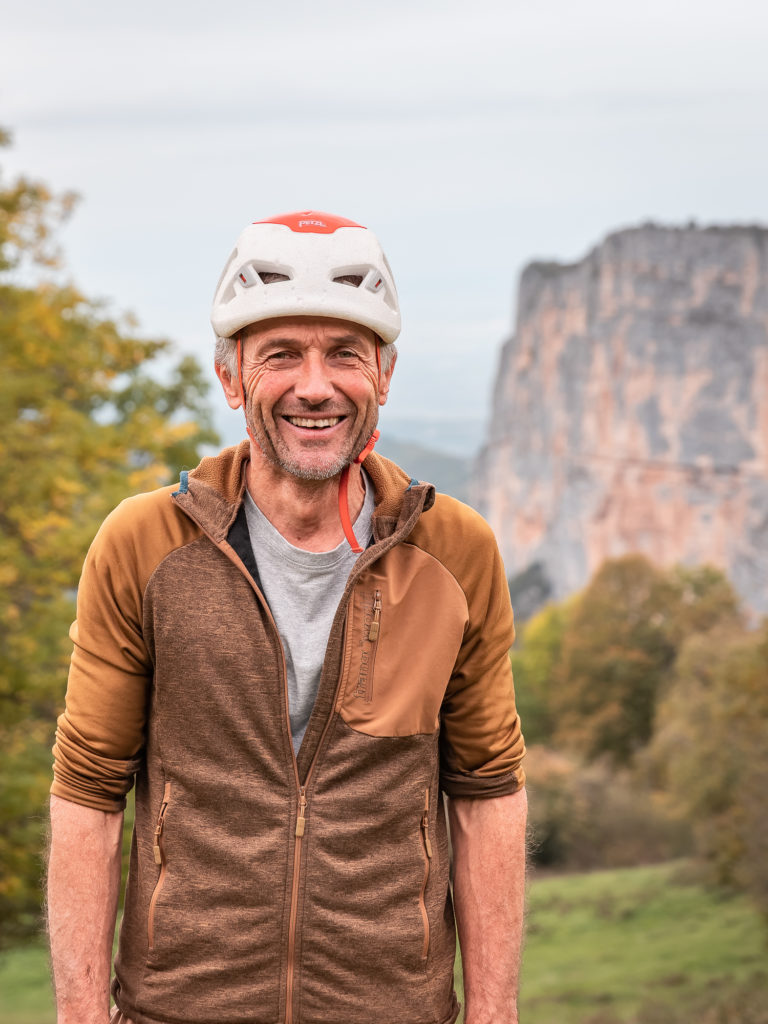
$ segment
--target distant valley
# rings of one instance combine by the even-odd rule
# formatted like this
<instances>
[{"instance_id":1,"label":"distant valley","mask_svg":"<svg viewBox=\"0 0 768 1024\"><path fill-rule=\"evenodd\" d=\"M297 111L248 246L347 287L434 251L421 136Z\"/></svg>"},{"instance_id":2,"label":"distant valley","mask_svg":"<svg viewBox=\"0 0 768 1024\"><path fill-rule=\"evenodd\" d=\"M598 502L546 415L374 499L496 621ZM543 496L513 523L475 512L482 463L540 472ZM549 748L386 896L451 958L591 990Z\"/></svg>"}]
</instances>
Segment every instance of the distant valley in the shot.
<instances>
[{"instance_id":1,"label":"distant valley","mask_svg":"<svg viewBox=\"0 0 768 1024\"><path fill-rule=\"evenodd\" d=\"M454 455L418 444L389 437L384 432L376 447L376 451L397 463L414 478L434 484L436 490L450 495L462 501L468 501L470 480L472 470L473 460L468 457Z\"/></svg>"}]
</instances>

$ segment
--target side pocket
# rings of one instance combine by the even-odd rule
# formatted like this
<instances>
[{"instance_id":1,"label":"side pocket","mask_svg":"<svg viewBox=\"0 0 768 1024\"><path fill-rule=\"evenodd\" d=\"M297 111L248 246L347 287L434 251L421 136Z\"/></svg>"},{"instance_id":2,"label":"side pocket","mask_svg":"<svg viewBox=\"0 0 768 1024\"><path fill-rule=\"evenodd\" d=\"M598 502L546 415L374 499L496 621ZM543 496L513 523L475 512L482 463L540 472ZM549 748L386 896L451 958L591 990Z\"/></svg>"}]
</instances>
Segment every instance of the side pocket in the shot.
<instances>
[{"instance_id":1,"label":"side pocket","mask_svg":"<svg viewBox=\"0 0 768 1024\"><path fill-rule=\"evenodd\" d=\"M165 882L167 867L163 833L166 814L171 800L171 783L166 781L162 802L155 829L153 850L155 863L160 867L160 873L150 900L148 915L148 946L151 951L154 946L154 929L156 904Z\"/></svg>"},{"instance_id":2,"label":"side pocket","mask_svg":"<svg viewBox=\"0 0 768 1024\"><path fill-rule=\"evenodd\" d=\"M420 909L423 923L423 937L422 960L426 960L428 955L430 936L430 927L426 904L426 890L429 879L432 854L432 850L429 832L429 817L430 791L428 787L425 792L425 804L421 818L420 827L424 865L424 875L419 900Z\"/></svg>"}]
</instances>

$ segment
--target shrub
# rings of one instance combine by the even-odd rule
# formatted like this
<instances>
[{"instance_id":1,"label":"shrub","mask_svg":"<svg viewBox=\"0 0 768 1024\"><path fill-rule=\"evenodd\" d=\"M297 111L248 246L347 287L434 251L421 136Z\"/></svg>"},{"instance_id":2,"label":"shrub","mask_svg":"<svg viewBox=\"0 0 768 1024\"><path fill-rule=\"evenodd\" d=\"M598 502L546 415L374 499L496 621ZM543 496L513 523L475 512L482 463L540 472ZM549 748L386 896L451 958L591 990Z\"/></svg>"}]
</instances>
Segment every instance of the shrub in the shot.
<instances>
[{"instance_id":1,"label":"shrub","mask_svg":"<svg viewBox=\"0 0 768 1024\"><path fill-rule=\"evenodd\" d=\"M688 826L673 816L662 794L652 793L636 775L615 769L606 761L586 765L576 758L541 747L534 747L528 753L527 766L533 862L539 865L578 870L628 866L661 861L690 852L690 838Z\"/></svg>"}]
</instances>

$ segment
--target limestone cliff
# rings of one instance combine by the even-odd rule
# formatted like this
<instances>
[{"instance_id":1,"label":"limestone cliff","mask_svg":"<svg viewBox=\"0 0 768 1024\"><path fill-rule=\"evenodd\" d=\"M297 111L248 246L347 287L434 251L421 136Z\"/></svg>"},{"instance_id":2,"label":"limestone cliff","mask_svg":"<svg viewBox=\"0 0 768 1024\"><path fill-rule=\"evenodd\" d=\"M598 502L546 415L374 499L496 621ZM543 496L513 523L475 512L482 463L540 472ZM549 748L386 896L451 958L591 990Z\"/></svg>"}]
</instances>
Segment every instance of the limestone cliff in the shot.
<instances>
[{"instance_id":1,"label":"limestone cliff","mask_svg":"<svg viewBox=\"0 0 768 1024\"><path fill-rule=\"evenodd\" d=\"M509 577L532 578L537 596L559 598L584 585L603 559L638 550L658 563L714 564L724 569L752 610L768 613L768 229L752 227L672 228L649 225L614 233L577 264L533 263L521 275L515 335L503 346L486 442L479 457L474 480L473 500L497 532Z\"/></svg>"}]
</instances>

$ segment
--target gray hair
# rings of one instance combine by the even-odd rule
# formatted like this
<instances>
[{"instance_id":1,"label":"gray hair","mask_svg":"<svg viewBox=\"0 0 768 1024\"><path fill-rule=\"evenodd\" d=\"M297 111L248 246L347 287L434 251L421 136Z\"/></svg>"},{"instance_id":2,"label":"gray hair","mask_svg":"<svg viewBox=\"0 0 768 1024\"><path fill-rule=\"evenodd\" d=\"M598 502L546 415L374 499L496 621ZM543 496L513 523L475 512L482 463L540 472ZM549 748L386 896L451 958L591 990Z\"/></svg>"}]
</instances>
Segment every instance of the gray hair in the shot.
<instances>
[{"instance_id":1,"label":"gray hair","mask_svg":"<svg viewBox=\"0 0 768 1024\"><path fill-rule=\"evenodd\" d=\"M237 353L237 343L236 338L227 338L217 336L216 341L214 359L215 364L223 367L232 379L238 378ZM377 342L379 346L382 373L386 373L390 368L396 355L396 347L394 343L384 344L377 335Z\"/></svg>"}]
</instances>

